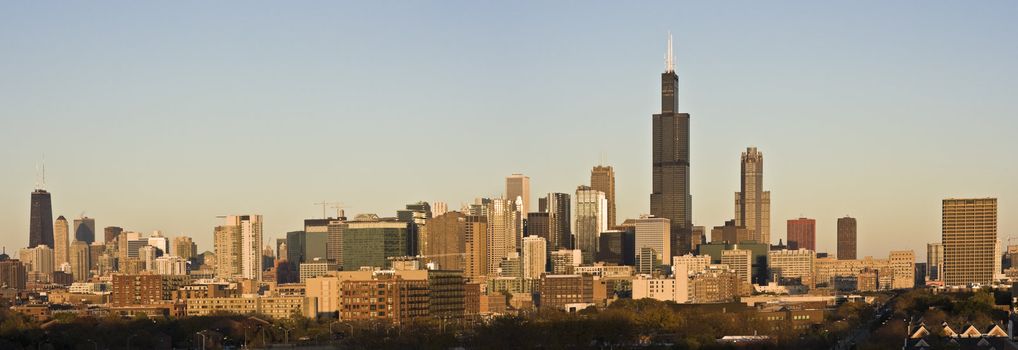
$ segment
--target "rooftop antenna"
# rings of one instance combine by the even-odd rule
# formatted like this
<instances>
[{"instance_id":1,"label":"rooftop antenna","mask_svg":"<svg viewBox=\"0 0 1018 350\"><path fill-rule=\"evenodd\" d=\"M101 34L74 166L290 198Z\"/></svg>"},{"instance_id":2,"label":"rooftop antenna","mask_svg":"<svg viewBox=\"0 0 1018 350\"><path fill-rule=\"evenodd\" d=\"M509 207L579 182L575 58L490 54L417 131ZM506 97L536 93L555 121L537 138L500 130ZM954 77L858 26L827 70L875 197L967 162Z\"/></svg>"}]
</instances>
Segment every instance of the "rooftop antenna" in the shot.
<instances>
[{"instance_id":1,"label":"rooftop antenna","mask_svg":"<svg viewBox=\"0 0 1018 350\"><path fill-rule=\"evenodd\" d=\"M673 46L673 42L672 35L669 30L668 35L667 46L667 50L665 59L666 67L665 72L668 73L674 72L674 63Z\"/></svg>"}]
</instances>

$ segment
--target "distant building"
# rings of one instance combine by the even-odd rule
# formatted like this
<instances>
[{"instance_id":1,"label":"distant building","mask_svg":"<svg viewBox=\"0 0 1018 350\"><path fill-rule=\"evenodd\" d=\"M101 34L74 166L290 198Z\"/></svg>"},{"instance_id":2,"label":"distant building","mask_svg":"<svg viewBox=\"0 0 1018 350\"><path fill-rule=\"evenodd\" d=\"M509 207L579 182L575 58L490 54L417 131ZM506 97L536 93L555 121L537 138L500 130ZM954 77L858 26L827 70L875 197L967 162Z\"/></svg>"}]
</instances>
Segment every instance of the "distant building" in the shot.
<instances>
[{"instance_id":1,"label":"distant building","mask_svg":"<svg viewBox=\"0 0 1018 350\"><path fill-rule=\"evenodd\" d=\"M465 252L463 264L464 270L464 276L469 279L475 279L488 274L487 244L488 240L487 235L488 231L487 224L487 217L480 215L469 215L465 217L464 234L464 242Z\"/></svg>"},{"instance_id":2,"label":"distant building","mask_svg":"<svg viewBox=\"0 0 1018 350\"><path fill-rule=\"evenodd\" d=\"M89 244L95 243L95 236L96 230L94 218L90 218L86 216L82 216L82 217L73 221L73 230L75 239L79 241L83 241Z\"/></svg>"},{"instance_id":3,"label":"distant building","mask_svg":"<svg viewBox=\"0 0 1018 350\"><path fill-rule=\"evenodd\" d=\"M691 292L690 299L691 303L721 303L735 301L740 294L741 284L737 275L733 270L722 268L710 268L705 271L690 277L690 288Z\"/></svg>"},{"instance_id":4,"label":"distant building","mask_svg":"<svg viewBox=\"0 0 1018 350\"><path fill-rule=\"evenodd\" d=\"M806 218L787 220L787 242L789 250L805 249L815 251L816 249L815 243L816 241L816 223L814 219Z\"/></svg>"},{"instance_id":5,"label":"distant building","mask_svg":"<svg viewBox=\"0 0 1018 350\"><path fill-rule=\"evenodd\" d=\"M815 252L805 249L798 249L796 250L774 250L769 252L768 257L768 263L770 271L771 280L777 282L782 285L789 284L798 284L809 287L814 285Z\"/></svg>"},{"instance_id":6,"label":"distant building","mask_svg":"<svg viewBox=\"0 0 1018 350\"><path fill-rule=\"evenodd\" d=\"M530 203L530 178L522 174L512 174L506 178L506 198L511 201L515 201L519 197L522 201L522 206L518 208L521 213L529 213L531 208Z\"/></svg>"},{"instance_id":7,"label":"distant building","mask_svg":"<svg viewBox=\"0 0 1018 350\"><path fill-rule=\"evenodd\" d=\"M191 298L186 304L186 315L190 317L205 316L223 312L241 314L253 314L266 315L276 319L288 319L297 315L308 318L315 318L318 314L315 301L311 298L304 296L256 296L208 298Z\"/></svg>"},{"instance_id":8,"label":"distant building","mask_svg":"<svg viewBox=\"0 0 1018 350\"><path fill-rule=\"evenodd\" d=\"M90 276L90 248L88 243L81 241L74 241L70 246L69 252L70 258L71 273L75 282L83 282L89 280Z\"/></svg>"},{"instance_id":9,"label":"distant building","mask_svg":"<svg viewBox=\"0 0 1018 350\"><path fill-rule=\"evenodd\" d=\"M11 288L17 290L24 290L26 287L28 277L28 273L25 265L22 261L15 259L9 259L5 254L0 257L0 288Z\"/></svg>"},{"instance_id":10,"label":"distant building","mask_svg":"<svg viewBox=\"0 0 1018 350\"><path fill-rule=\"evenodd\" d=\"M185 236L177 236L179 237L174 237L172 245L172 255L182 258L186 260L189 260L197 256L197 246L193 241L191 237Z\"/></svg>"},{"instance_id":11,"label":"distant building","mask_svg":"<svg viewBox=\"0 0 1018 350\"><path fill-rule=\"evenodd\" d=\"M744 227L737 225L735 220L727 220L723 226L715 226L711 231L711 243L738 243L754 241L752 231Z\"/></svg>"},{"instance_id":12,"label":"distant building","mask_svg":"<svg viewBox=\"0 0 1018 350\"><path fill-rule=\"evenodd\" d=\"M845 216L845 217L837 219L837 258L843 260L854 260L857 256L857 222L855 218Z\"/></svg>"},{"instance_id":13,"label":"distant building","mask_svg":"<svg viewBox=\"0 0 1018 350\"><path fill-rule=\"evenodd\" d=\"M69 234L70 230L68 222L63 216L59 216L56 220L55 224L51 225L53 231L53 235L51 239L55 245L54 248L55 265L60 266L70 261L70 243Z\"/></svg>"},{"instance_id":14,"label":"distant building","mask_svg":"<svg viewBox=\"0 0 1018 350\"><path fill-rule=\"evenodd\" d=\"M109 226L104 228L104 242L112 242L116 240L117 236L123 232L123 228L115 226Z\"/></svg>"},{"instance_id":15,"label":"distant building","mask_svg":"<svg viewBox=\"0 0 1018 350\"><path fill-rule=\"evenodd\" d=\"M624 230L610 230L601 233L599 240L598 254L597 261L618 265L635 265L635 227L619 227Z\"/></svg>"},{"instance_id":16,"label":"distant building","mask_svg":"<svg viewBox=\"0 0 1018 350\"><path fill-rule=\"evenodd\" d=\"M615 174L612 166L604 166L600 165L593 167L591 172L590 187L595 190L600 191L604 193L607 201L607 227L616 227L616 213L615 190Z\"/></svg>"},{"instance_id":17,"label":"distant building","mask_svg":"<svg viewBox=\"0 0 1018 350\"><path fill-rule=\"evenodd\" d=\"M41 188L36 188L31 195L31 204L29 234L29 248L33 248L39 245L44 245L54 247L54 232L51 199L50 193Z\"/></svg>"},{"instance_id":18,"label":"distant building","mask_svg":"<svg viewBox=\"0 0 1018 350\"><path fill-rule=\"evenodd\" d=\"M752 282L762 285L765 285L770 279L768 272L768 255L770 246L764 243L759 243L751 241L746 241L738 244L728 243L713 243L703 244L698 247L699 254L711 256L711 263L718 264L722 264L723 251L739 249L742 250L747 250L751 252L751 274Z\"/></svg>"},{"instance_id":19,"label":"distant building","mask_svg":"<svg viewBox=\"0 0 1018 350\"><path fill-rule=\"evenodd\" d=\"M579 186L576 191L574 207L575 220L574 221L575 248L581 250L583 257L583 263L588 264L594 262L597 255L597 247L600 233L608 230L607 215L607 200L604 193L593 189L588 186Z\"/></svg>"},{"instance_id":20,"label":"distant building","mask_svg":"<svg viewBox=\"0 0 1018 350\"><path fill-rule=\"evenodd\" d=\"M588 275L544 275L541 279L539 290L539 308L546 309L557 309L562 310L571 304L588 304L593 305L598 302L595 299L595 277Z\"/></svg>"},{"instance_id":21,"label":"distant building","mask_svg":"<svg viewBox=\"0 0 1018 350\"><path fill-rule=\"evenodd\" d=\"M914 252L911 249L906 251L891 251L889 257L890 266L893 272L892 289L910 289L915 287L915 269L916 261Z\"/></svg>"},{"instance_id":22,"label":"distant building","mask_svg":"<svg viewBox=\"0 0 1018 350\"><path fill-rule=\"evenodd\" d=\"M344 249L343 256L343 269L349 271L358 269L362 267L385 267L389 266L388 258L408 255L407 246L407 223L399 221L348 221L343 236L343 247L358 247L354 249Z\"/></svg>"},{"instance_id":23,"label":"distant building","mask_svg":"<svg viewBox=\"0 0 1018 350\"><path fill-rule=\"evenodd\" d=\"M945 199L942 203L942 241L944 252L944 261L943 276L945 284L949 286L960 286L977 283L988 284L992 282L994 275L995 260L1000 258L995 256L997 236L997 198L980 198L978 199Z\"/></svg>"},{"instance_id":24,"label":"distant building","mask_svg":"<svg viewBox=\"0 0 1018 350\"><path fill-rule=\"evenodd\" d=\"M734 270L740 281L748 285L752 284L751 275L752 252L750 250L738 249L722 250L721 264L726 265L731 269Z\"/></svg>"},{"instance_id":25,"label":"distant building","mask_svg":"<svg viewBox=\"0 0 1018 350\"><path fill-rule=\"evenodd\" d=\"M463 270L466 251L465 233L467 224L466 214L454 211L439 215L430 220L427 225L427 235L422 240L421 255L433 262L438 264L439 268L451 270Z\"/></svg>"},{"instance_id":26,"label":"distant building","mask_svg":"<svg viewBox=\"0 0 1018 350\"><path fill-rule=\"evenodd\" d=\"M659 260L659 264L670 265L670 257L669 252L673 251L671 246L672 242L671 237L671 225L669 219L649 216L643 216L635 221L635 238L634 253L638 261L643 248L649 248L653 250L655 256L651 259ZM638 265L644 265L649 264L648 260L643 262L638 262ZM657 266L651 266L652 269Z\"/></svg>"},{"instance_id":27,"label":"distant building","mask_svg":"<svg viewBox=\"0 0 1018 350\"><path fill-rule=\"evenodd\" d=\"M574 268L581 265L582 261L582 253L578 250L569 250L562 249L551 252L551 266L552 274L559 275L572 274Z\"/></svg>"},{"instance_id":28,"label":"distant building","mask_svg":"<svg viewBox=\"0 0 1018 350\"><path fill-rule=\"evenodd\" d=\"M548 240L550 250L567 249L574 249L574 244L572 241L572 229L571 225L572 221L571 200L570 195L566 193L548 193L547 197L541 202L545 203L545 208L541 208L541 212L548 213Z\"/></svg>"},{"instance_id":29,"label":"distant building","mask_svg":"<svg viewBox=\"0 0 1018 350\"><path fill-rule=\"evenodd\" d=\"M299 269L299 282L304 283L308 278L323 276L332 271L339 271L339 266L336 264L323 259L319 259L311 262L301 263Z\"/></svg>"},{"instance_id":30,"label":"distant building","mask_svg":"<svg viewBox=\"0 0 1018 350\"><path fill-rule=\"evenodd\" d=\"M770 191L763 191L763 154L754 147L749 147L741 156L741 191L735 193L735 226L746 228L749 232L747 239L762 243L770 244ZM742 241L733 241L737 243Z\"/></svg>"},{"instance_id":31,"label":"distant building","mask_svg":"<svg viewBox=\"0 0 1018 350\"><path fill-rule=\"evenodd\" d=\"M523 239L522 257L523 263L523 270L522 277L526 279L537 279L545 272L545 268L547 264L547 244L544 238L536 236L528 236Z\"/></svg>"},{"instance_id":32,"label":"distant building","mask_svg":"<svg viewBox=\"0 0 1018 350\"><path fill-rule=\"evenodd\" d=\"M172 302L174 292L189 282L187 276L179 275L167 275L145 274L136 275L122 274L114 274L112 282L112 306L117 307L122 306L159 304Z\"/></svg>"}]
</instances>

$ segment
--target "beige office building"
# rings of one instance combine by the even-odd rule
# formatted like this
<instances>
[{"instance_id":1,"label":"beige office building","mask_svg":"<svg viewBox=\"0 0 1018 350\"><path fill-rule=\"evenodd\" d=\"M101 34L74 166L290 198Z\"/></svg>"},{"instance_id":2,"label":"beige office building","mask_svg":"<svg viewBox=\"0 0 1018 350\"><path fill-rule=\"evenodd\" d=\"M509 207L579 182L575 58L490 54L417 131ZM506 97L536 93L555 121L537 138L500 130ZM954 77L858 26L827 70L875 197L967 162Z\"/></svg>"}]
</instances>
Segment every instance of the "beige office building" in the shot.
<instances>
[{"instance_id":1,"label":"beige office building","mask_svg":"<svg viewBox=\"0 0 1018 350\"><path fill-rule=\"evenodd\" d=\"M612 166L603 166L599 165L594 167L591 172L590 187L595 190L600 191L604 193L607 201L607 224L610 229L616 227L616 212L615 189L615 174Z\"/></svg>"},{"instance_id":2,"label":"beige office building","mask_svg":"<svg viewBox=\"0 0 1018 350\"><path fill-rule=\"evenodd\" d=\"M513 174L506 178L506 198L511 202L515 202L518 197L522 199L522 205L520 211L525 214L530 212L530 178L522 174Z\"/></svg>"},{"instance_id":3,"label":"beige office building","mask_svg":"<svg viewBox=\"0 0 1018 350\"><path fill-rule=\"evenodd\" d=\"M915 287L915 253L911 250L905 251L891 251L889 257L890 266L893 271L892 289L909 289Z\"/></svg>"},{"instance_id":4,"label":"beige office building","mask_svg":"<svg viewBox=\"0 0 1018 350\"><path fill-rule=\"evenodd\" d=\"M975 283L988 284L993 281L995 260L1000 258L995 256L997 237L997 198L979 198L977 199L945 199L942 203L942 241L944 252L944 283L949 286L961 286Z\"/></svg>"},{"instance_id":5,"label":"beige office building","mask_svg":"<svg viewBox=\"0 0 1018 350\"><path fill-rule=\"evenodd\" d=\"M54 264L58 271L64 263L69 263L70 259L69 246L70 248L69 233L69 223L63 216L59 216L56 220L54 226Z\"/></svg>"}]
</instances>

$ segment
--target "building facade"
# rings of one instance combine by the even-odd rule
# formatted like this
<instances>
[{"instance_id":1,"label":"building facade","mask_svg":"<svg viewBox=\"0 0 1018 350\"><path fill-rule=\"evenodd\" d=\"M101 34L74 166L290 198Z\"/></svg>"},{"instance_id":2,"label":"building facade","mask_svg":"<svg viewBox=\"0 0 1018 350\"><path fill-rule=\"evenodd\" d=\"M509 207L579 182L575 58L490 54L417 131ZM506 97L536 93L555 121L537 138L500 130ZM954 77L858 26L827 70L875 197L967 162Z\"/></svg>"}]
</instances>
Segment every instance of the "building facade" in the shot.
<instances>
[{"instance_id":1,"label":"building facade","mask_svg":"<svg viewBox=\"0 0 1018 350\"><path fill-rule=\"evenodd\" d=\"M599 165L594 167L591 172L590 187L595 190L600 191L604 193L607 201L607 226L613 229L616 225L616 213L615 190L615 174L612 166L607 166Z\"/></svg>"},{"instance_id":2,"label":"building facade","mask_svg":"<svg viewBox=\"0 0 1018 350\"><path fill-rule=\"evenodd\" d=\"M960 286L977 283L988 284L993 281L995 260L1000 258L995 256L997 237L997 198L974 198L972 199L946 199L942 201L942 241L944 252L944 265L943 274L945 284L949 286Z\"/></svg>"},{"instance_id":3,"label":"building facade","mask_svg":"<svg viewBox=\"0 0 1018 350\"><path fill-rule=\"evenodd\" d=\"M573 228L575 243L575 248L581 250L583 257L583 263L588 264L594 262L597 255L597 249L600 233L608 230L607 219L607 200L604 193L593 189L588 186L579 186L576 191L576 200L573 207L575 216Z\"/></svg>"},{"instance_id":4,"label":"building facade","mask_svg":"<svg viewBox=\"0 0 1018 350\"><path fill-rule=\"evenodd\" d=\"M787 220L787 244L789 250L805 249L815 251L816 249L816 224L815 219L805 218Z\"/></svg>"},{"instance_id":5,"label":"building facade","mask_svg":"<svg viewBox=\"0 0 1018 350\"><path fill-rule=\"evenodd\" d=\"M843 260L853 260L857 258L857 220L854 218L846 216L837 220L837 258Z\"/></svg>"},{"instance_id":6,"label":"building facade","mask_svg":"<svg viewBox=\"0 0 1018 350\"><path fill-rule=\"evenodd\" d=\"M763 154L754 147L749 147L741 156L741 191L735 194L735 225L749 230L749 239L763 243L770 244L770 191L763 191Z\"/></svg>"}]
</instances>

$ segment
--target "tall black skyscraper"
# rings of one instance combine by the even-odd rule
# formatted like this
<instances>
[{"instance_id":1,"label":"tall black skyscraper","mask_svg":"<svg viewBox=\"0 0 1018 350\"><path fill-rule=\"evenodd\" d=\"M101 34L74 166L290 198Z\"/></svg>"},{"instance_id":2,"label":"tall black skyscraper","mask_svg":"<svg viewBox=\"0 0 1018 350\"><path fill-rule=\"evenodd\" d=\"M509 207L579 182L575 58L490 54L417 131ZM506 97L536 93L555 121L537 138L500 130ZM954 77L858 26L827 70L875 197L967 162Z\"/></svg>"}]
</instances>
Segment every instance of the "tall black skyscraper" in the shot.
<instances>
[{"instance_id":1,"label":"tall black skyscraper","mask_svg":"<svg viewBox=\"0 0 1018 350\"><path fill-rule=\"evenodd\" d=\"M54 248L53 221L51 199L50 193L42 189L36 189L31 195L30 227L29 248L35 247L39 245L45 245L51 248Z\"/></svg>"},{"instance_id":2,"label":"tall black skyscraper","mask_svg":"<svg viewBox=\"0 0 1018 350\"><path fill-rule=\"evenodd\" d=\"M690 251L692 223L691 218L691 210L689 148L689 113L678 113L678 77L674 70L674 59L672 53L672 40L669 34L665 72L661 74L662 84L662 96L661 114L653 114L653 156L652 173L653 191L651 195L650 211L653 216L670 219L672 247L671 256L682 255Z\"/></svg>"}]
</instances>

